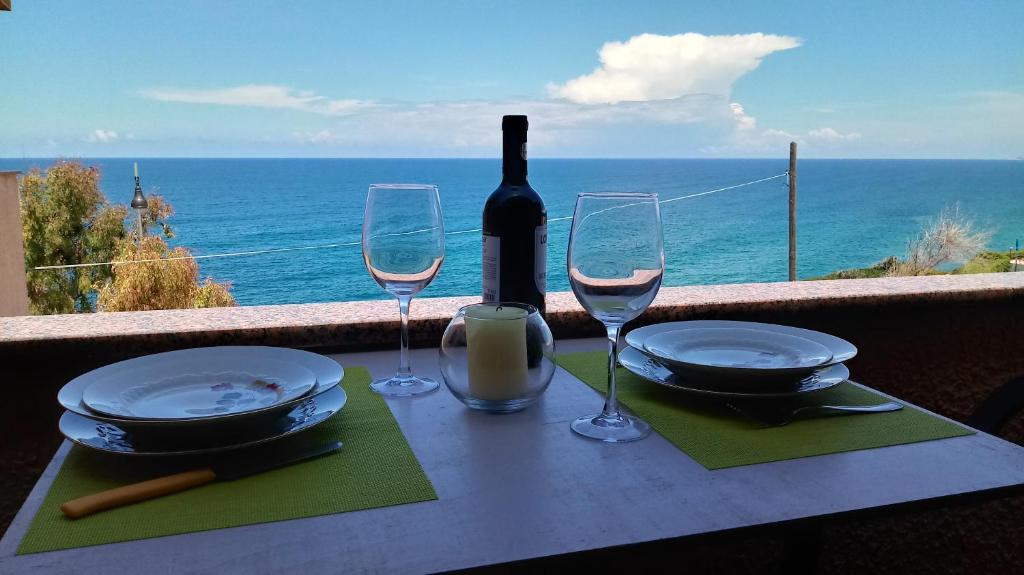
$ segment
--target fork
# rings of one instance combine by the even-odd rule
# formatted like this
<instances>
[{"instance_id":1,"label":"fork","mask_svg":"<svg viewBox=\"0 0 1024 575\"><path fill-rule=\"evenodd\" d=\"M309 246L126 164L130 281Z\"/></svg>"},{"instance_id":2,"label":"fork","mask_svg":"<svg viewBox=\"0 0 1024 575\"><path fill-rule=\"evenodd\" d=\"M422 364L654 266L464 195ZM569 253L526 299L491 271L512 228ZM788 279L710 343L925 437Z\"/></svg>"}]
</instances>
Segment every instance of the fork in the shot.
<instances>
[{"instance_id":1,"label":"fork","mask_svg":"<svg viewBox=\"0 0 1024 575\"><path fill-rule=\"evenodd\" d=\"M795 419L797 415L804 413L839 414L851 415L855 414L876 413L896 411L903 408L902 404L895 402L887 402L875 405L812 405L804 406L793 409L782 410L775 408L752 407L749 403L741 407L733 402L725 404L738 413L765 426L774 427L786 425Z\"/></svg>"}]
</instances>

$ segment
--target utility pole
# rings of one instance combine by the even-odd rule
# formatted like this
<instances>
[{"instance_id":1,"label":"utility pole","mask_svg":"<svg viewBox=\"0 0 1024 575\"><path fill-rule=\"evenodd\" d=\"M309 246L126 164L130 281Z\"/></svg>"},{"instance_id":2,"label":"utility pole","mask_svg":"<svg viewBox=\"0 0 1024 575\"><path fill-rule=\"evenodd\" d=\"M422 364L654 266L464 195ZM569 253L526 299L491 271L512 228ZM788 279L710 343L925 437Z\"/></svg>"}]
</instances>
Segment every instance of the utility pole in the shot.
<instances>
[{"instance_id":1,"label":"utility pole","mask_svg":"<svg viewBox=\"0 0 1024 575\"><path fill-rule=\"evenodd\" d=\"M788 275L789 281L797 281L797 246L796 242L797 228L796 218L797 198L797 142L791 142L790 145L788 178L789 188L789 252Z\"/></svg>"}]
</instances>

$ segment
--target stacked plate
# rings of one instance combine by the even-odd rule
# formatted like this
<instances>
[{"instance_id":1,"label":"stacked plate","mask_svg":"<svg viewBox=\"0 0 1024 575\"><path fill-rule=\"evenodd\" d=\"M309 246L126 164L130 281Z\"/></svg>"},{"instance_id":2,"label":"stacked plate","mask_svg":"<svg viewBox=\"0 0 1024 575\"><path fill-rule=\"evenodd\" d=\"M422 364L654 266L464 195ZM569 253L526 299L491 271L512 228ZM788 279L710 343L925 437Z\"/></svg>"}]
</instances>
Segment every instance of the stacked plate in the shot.
<instances>
[{"instance_id":1,"label":"stacked plate","mask_svg":"<svg viewBox=\"0 0 1024 575\"><path fill-rule=\"evenodd\" d=\"M705 320L666 323L648 326L631 331L626 337L628 346L619 353L619 361L626 369L652 382L693 393L726 398L778 398L824 390L843 382L850 376L844 363L856 355L857 349L850 343L840 338L816 331L787 326L750 322Z\"/></svg>"},{"instance_id":2,"label":"stacked plate","mask_svg":"<svg viewBox=\"0 0 1024 575\"><path fill-rule=\"evenodd\" d=\"M60 390L57 401L66 409L59 422L60 432L71 441L104 452L133 455L185 455L217 452L260 444L306 430L328 419L344 406L347 396L339 384L345 372L337 362L313 353L284 348L249 346L186 349L141 357L105 366L73 379Z\"/></svg>"}]
</instances>

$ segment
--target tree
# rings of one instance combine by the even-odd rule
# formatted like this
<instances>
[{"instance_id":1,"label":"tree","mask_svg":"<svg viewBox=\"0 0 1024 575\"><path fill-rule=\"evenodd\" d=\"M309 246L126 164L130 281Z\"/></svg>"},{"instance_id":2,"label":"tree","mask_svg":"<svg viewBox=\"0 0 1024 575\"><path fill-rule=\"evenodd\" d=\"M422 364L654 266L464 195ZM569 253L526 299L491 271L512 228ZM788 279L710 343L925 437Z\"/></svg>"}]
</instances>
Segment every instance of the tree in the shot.
<instances>
[{"instance_id":1,"label":"tree","mask_svg":"<svg viewBox=\"0 0 1024 575\"><path fill-rule=\"evenodd\" d=\"M111 278L111 268L103 266L49 270L35 270L37 266L89 263L109 261L115 251L117 243L125 234L124 222L128 212L125 206L111 206L98 187L100 176L98 169L85 167L75 162L60 161L43 173L35 167L20 180L20 202L30 311L34 314L68 313L94 310L90 294L100 285Z\"/></svg>"},{"instance_id":2,"label":"tree","mask_svg":"<svg viewBox=\"0 0 1024 575\"><path fill-rule=\"evenodd\" d=\"M100 173L95 167L83 167L79 162L59 161L43 173L36 167L23 177L20 184L21 208L30 309L33 314L65 313L93 311L96 302L101 310L116 311L201 307L234 305L229 284L217 284L208 278L200 285L197 265L186 248L169 249L164 238L174 237L168 220L173 214L173 207L156 193L148 196L148 209L143 215L144 226L159 229L162 236L148 236L137 246L138 231L136 222L126 225L128 207L110 204L99 188ZM52 270L35 270L38 266L146 260L160 259L169 261L141 263L124 263Z\"/></svg>"},{"instance_id":3,"label":"tree","mask_svg":"<svg viewBox=\"0 0 1024 575\"><path fill-rule=\"evenodd\" d=\"M906 258L901 260L893 258L889 264L888 276L902 276L925 275L935 272L938 267L946 264L967 262L983 251L992 235L990 230L978 231L970 218L960 212L958 204L943 209L937 218L925 224L918 236L908 243Z\"/></svg>"},{"instance_id":4,"label":"tree","mask_svg":"<svg viewBox=\"0 0 1024 575\"><path fill-rule=\"evenodd\" d=\"M200 285L198 265L185 248L179 247L171 249L161 236L146 236L138 244L130 238L120 239L116 259L119 263L114 263L112 280L104 285L99 292L98 307L101 311L130 311L234 306L235 302L229 291L230 285L214 283L209 277Z\"/></svg>"}]
</instances>

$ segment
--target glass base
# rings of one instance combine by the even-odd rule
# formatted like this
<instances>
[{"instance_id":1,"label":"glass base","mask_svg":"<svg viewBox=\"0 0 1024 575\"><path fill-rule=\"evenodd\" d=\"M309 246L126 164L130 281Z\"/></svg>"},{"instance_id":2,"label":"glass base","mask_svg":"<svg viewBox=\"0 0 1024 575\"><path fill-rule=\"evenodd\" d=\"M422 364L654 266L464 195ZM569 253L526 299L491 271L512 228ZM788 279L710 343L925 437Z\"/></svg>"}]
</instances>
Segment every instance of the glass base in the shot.
<instances>
[{"instance_id":1,"label":"glass base","mask_svg":"<svg viewBox=\"0 0 1024 575\"><path fill-rule=\"evenodd\" d=\"M373 391L381 395L388 397L407 397L425 394L435 391L440 387L437 381L427 378L422 378L414 376L402 377L395 376L395 377L377 380L370 384L369 388Z\"/></svg>"},{"instance_id":2,"label":"glass base","mask_svg":"<svg viewBox=\"0 0 1024 575\"><path fill-rule=\"evenodd\" d=\"M520 411L524 409L535 402L536 398L530 397L530 398L507 400L485 400L468 397L461 398L465 405L473 409L493 413L512 413Z\"/></svg>"},{"instance_id":3,"label":"glass base","mask_svg":"<svg viewBox=\"0 0 1024 575\"><path fill-rule=\"evenodd\" d=\"M601 415L600 413L579 418L572 422L570 426L573 431L582 436L610 443L619 443L635 441L645 438L650 432L650 425L640 419L619 413L608 416Z\"/></svg>"}]
</instances>

